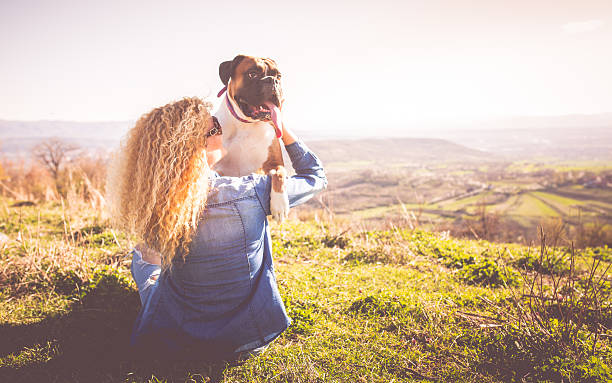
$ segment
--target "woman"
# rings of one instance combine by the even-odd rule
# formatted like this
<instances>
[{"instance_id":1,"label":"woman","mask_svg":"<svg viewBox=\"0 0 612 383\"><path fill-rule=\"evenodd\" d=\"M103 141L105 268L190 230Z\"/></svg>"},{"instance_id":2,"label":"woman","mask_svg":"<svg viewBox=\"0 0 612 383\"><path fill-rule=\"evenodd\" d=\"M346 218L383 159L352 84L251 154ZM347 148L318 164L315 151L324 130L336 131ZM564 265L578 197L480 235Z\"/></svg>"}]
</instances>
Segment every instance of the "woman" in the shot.
<instances>
[{"instance_id":1,"label":"woman","mask_svg":"<svg viewBox=\"0 0 612 383\"><path fill-rule=\"evenodd\" d=\"M141 118L130 132L112 173L110 194L119 225L141 236L147 245L160 253L162 258L145 254L137 248L133 251L132 274L139 289L142 305L131 339L133 345L168 355L223 358L234 358L243 353L255 352L268 344L286 329L290 323L277 287L273 266L268 222L271 182L268 176L255 174L244 177L220 177L209 169L221 156L221 136L206 136L211 127L209 105L196 98L179 101L154 110ZM326 186L327 181L320 161L290 130L283 128L283 141L296 173L286 184L291 207L303 203Z\"/></svg>"}]
</instances>

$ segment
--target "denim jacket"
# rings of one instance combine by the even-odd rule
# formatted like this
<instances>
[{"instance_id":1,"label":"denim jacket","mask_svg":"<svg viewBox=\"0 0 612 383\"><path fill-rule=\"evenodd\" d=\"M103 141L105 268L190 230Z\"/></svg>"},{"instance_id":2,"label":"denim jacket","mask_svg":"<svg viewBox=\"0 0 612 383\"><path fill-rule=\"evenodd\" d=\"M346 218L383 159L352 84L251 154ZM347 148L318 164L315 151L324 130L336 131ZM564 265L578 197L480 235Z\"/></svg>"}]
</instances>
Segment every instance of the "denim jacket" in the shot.
<instances>
[{"instance_id":1,"label":"denim jacket","mask_svg":"<svg viewBox=\"0 0 612 383\"><path fill-rule=\"evenodd\" d=\"M144 301L135 325L131 340L133 345L151 344L162 352L177 352L193 348L204 350L218 356L229 355L258 348L269 343L288 327L291 321L287 314L277 287L273 265L271 243L267 218L270 213L271 180L269 176L252 174L244 177L214 177L204 213L192 238L189 253L184 258L178 256L169 270L163 270ZM300 141L285 147L297 175L288 178L286 183L290 206L295 206L305 202L328 185L321 161Z\"/></svg>"}]
</instances>

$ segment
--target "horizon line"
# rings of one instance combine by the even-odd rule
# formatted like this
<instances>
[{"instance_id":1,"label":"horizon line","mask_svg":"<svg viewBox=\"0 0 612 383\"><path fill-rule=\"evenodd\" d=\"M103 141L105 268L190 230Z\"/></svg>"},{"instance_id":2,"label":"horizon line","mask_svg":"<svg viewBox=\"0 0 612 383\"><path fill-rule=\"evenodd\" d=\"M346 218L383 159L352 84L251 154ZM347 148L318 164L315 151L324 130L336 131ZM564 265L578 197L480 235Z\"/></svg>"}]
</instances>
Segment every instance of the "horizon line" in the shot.
<instances>
[{"instance_id":1,"label":"horizon line","mask_svg":"<svg viewBox=\"0 0 612 383\"><path fill-rule=\"evenodd\" d=\"M523 114L517 115L495 116L487 117L470 121L459 121L455 122L439 120L414 121L409 124L468 124L499 121L502 120L508 120L520 118L549 118L572 117L583 117L608 116L612 117L612 111L607 112L591 113L578 113L556 114ZM13 119L0 117L0 121L7 122L59 122L82 123L117 123L134 122L139 119L113 119L105 120L53 119L39 118L41 119ZM349 121L347 124L356 125ZM369 124L364 122L364 124L369 125Z\"/></svg>"}]
</instances>

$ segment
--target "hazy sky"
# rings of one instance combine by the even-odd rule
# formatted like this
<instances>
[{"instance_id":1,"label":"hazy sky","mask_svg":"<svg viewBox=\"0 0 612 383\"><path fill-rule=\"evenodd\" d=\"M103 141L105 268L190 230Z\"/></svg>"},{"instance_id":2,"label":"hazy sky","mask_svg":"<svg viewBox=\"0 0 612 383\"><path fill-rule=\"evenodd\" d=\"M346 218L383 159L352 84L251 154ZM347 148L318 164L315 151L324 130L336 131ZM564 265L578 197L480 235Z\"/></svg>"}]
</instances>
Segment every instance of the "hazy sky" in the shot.
<instances>
[{"instance_id":1,"label":"hazy sky","mask_svg":"<svg viewBox=\"0 0 612 383\"><path fill-rule=\"evenodd\" d=\"M240 53L275 58L283 74L286 119L302 128L324 129L357 126L375 130L387 124L404 125L442 121L464 122L506 116L612 112L612 1L465 0L431 1L331 1L173 1L1 0L0 5L0 119L133 120L151 108L185 96L209 96L212 100L222 85L218 77L218 64Z\"/></svg>"}]
</instances>

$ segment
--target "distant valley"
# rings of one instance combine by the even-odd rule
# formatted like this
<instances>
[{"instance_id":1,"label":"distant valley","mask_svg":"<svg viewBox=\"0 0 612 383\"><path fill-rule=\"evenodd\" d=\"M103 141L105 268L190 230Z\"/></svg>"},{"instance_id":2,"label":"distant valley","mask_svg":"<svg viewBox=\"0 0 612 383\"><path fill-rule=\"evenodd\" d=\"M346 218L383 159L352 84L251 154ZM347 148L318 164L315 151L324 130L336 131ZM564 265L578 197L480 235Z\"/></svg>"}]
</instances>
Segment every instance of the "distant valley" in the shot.
<instances>
[{"instance_id":1,"label":"distant valley","mask_svg":"<svg viewBox=\"0 0 612 383\"><path fill-rule=\"evenodd\" d=\"M301 211L324 211L338 218L366 225L425 225L436 229L449 230L458 236L473 236L504 241L530 242L537 234L536 225L560 221L572 236L594 230L595 239L583 238L584 243L611 243L612 236L612 122L607 126L604 118L582 121L586 125L576 126L580 119L559 120L540 126L541 119L516 120L514 125L506 123L473 127L403 130L392 127L382 129L388 137L381 133L373 137L352 137L341 139L337 132L297 132L324 162L329 181L329 188ZM29 158L35 145L52 137L56 137L81 148L83 154L97 153L104 156L118 144L133 122L84 123L51 121L28 122L0 121L0 159Z\"/></svg>"},{"instance_id":2,"label":"distant valley","mask_svg":"<svg viewBox=\"0 0 612 383\"><path fill-rule=\"evenodd\" d=\"M355 134L346 133L341 135L331 129L324 131L298 131L299 135L308 143L312 144L326 161L341 162L365 161L372 159L384 162L401 162L405 160L444 161L483 160L501 158L512 160L524 159L537 160L569 160L612 161L612 114L590 116L572 116L548 118L536 117L510 119L470 125L445 125L409 127L389 126L367 131L355 129ZM85 149L108 150L114 147L133 124L133 121L98 122L48 121L14 121L0 120L0 152L6 157L28 155L32 147L50 137L56 137L68 141Z\"/></svg>"}]
</instances>

